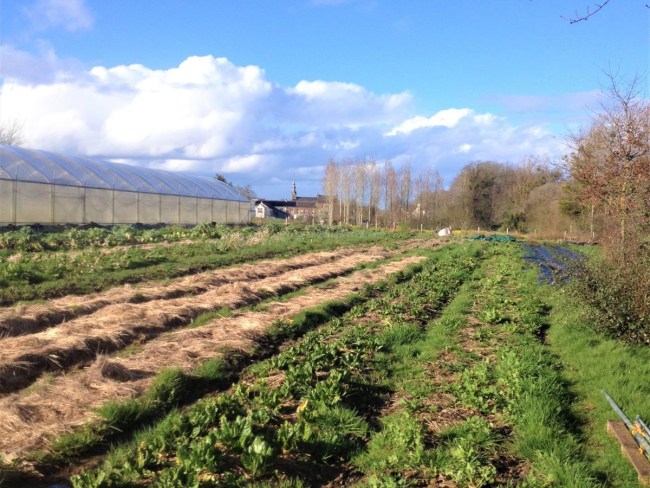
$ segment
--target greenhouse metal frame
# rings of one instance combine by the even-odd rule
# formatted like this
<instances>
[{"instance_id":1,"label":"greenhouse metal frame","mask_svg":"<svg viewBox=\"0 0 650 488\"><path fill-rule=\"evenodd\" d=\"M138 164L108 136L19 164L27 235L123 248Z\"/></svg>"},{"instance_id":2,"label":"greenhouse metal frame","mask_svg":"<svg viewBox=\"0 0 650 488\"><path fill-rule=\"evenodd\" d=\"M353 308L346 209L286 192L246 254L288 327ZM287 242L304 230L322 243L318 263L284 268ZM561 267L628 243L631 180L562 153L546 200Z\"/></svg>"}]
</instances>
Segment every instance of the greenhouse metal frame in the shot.
<instances>
[{"instance_id":1,"label":"greenhouse metal frame","mask_svg":"<svg viewBox=\"0 0 650 488\"><path fill-rule=\"evenodd\" d=\"M84 224L93 222L99 224L170 224L193 225L203 222L238 224L249 222L251 203L235 188L226 183L209 178L102 161L4 145L0 145L0 225L49 224Z\"/></svg>"}]
</instances>

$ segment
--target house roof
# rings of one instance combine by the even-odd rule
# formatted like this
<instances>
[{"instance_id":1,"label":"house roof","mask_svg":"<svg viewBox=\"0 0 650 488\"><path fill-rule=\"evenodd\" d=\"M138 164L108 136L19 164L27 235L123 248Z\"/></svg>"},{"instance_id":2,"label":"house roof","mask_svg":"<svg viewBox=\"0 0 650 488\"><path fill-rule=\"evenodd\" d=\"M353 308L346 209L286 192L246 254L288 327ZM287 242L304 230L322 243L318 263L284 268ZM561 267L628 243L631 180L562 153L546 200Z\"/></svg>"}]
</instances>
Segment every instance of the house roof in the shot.
<instances>
[{"instance_id":1,"label":"house roof","mask_svg":"<svg viewBox=\"0 0 650 488\"><path fill-rule=\"evenodd\" d=\"M295 201L285 200L257 200L255 203L256 206L260 204L263 204L270 207L293 207L297 206Z\"/></svg>"}]
</instances>

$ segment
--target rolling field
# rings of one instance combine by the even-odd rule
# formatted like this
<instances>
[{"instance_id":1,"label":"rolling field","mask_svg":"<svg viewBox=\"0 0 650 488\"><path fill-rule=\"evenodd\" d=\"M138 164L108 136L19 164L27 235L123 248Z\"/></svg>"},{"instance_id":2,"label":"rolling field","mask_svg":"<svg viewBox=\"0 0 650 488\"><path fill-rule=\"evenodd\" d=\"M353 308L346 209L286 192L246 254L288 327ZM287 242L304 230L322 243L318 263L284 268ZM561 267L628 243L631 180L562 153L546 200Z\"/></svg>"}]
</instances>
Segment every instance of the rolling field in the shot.
<instances>
[{"instance_id":1,"label":"rolling field","mask_svg":"<svg viewBox=\"0 0 650 488\"><path fill-rule=\"evenodd\" d=\"M274 249L272 259L262 253L237 265L242 255L255 256L256 243L204 259L203 265L164 276L158 262L143 268L135 284L112 286L118 279L98 282L92 293L69 295L64 291L46 301L11 303L0 310L0 446L3 486L48 486L55 482L74 487L170 486L634 486L634 472L610 445L603 454L596 446L608 443L598 432L606 409L576 377L589 360L587 347L577 354L561 336L572 306L559 285L546 285L548 269L564 269L565 250L483 242L440 241L432 238L367 232L340 236L322 235L317 244L299 235L291 252ZM216 246L210 241L191 243L179 237L178 242L161 244L170 255L193 246ZM614 389L620 399L650 414L642 398ZM638 350L618 351L633 366L650 358ZM128 246L115 248L114 253L129 252ZM616 382L602 373L604 382Z\"/></svg>"}]
</instances>

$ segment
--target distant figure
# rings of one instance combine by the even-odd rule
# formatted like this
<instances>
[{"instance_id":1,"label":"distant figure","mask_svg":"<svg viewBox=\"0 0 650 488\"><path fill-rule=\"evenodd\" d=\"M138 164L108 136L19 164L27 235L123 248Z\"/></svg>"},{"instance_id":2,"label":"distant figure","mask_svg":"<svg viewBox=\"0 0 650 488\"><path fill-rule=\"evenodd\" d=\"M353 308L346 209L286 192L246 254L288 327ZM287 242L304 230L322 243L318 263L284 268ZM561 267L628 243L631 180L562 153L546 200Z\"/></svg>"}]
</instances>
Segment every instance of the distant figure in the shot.
<instances>
[{"instance_id":1,"label":"distant figure","mask_svg":"<svg viewBox=\"0 0 650 488\"><path fill-rule=\"evenodd\" d=\"M452 228L450 227L446 228L441 229L438 233L438 236L443 237L452 235Z\"/></svg>"}]
</instances>

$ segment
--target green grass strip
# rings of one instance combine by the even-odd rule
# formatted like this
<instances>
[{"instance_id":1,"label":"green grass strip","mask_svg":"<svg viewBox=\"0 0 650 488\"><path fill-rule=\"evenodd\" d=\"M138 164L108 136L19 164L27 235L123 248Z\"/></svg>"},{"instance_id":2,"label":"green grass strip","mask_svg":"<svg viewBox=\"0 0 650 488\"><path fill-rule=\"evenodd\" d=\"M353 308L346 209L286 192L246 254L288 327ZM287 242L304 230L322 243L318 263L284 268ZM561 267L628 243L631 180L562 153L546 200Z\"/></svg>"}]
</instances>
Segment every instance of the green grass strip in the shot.
<instances>
[{"instance_id":1,"label":"green grass strip","mask_svg":"<svg viewBox=\"0 0 650 488\"><path fill-rule=\"evenodd\" d=\"M618 488L638 486L636 473L628 461L621 453L619 442L606 433L606 421L619 418L599 392L604 388L632 420L638 413L647 423L650 418L650 384L647 380L650 376L650 348L637 345L628 345L595 333L589 318L589 309L584 304L580 304L561 289L548 290L549 301L553 306L547 338L551 351L557 355L564 365L563 376L571 385L571 390L577 397L577 408L588 456L599 480L606 486Z\"/></svg>"}]
</instances>

